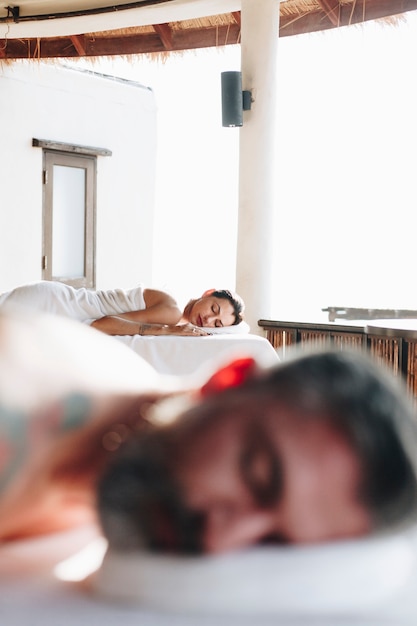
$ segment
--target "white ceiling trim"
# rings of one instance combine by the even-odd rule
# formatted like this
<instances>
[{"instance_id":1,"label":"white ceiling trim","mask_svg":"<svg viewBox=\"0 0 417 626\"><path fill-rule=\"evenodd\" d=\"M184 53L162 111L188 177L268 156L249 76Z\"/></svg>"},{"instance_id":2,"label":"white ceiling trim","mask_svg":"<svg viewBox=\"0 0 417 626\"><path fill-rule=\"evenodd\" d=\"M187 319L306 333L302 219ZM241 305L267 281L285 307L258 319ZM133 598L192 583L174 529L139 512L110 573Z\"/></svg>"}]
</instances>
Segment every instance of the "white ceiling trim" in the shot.
<instances>
[{"instance_id":1,"label":"white ceiling trim","mask_svg":"<svg viewBox=\"0 0 417 626\"><path fill-rule=\"evenodd\" d=\"M159 4L121 10L100 14L22 22L15 23L11 20L0 24L0 39L7 39L67 36L100 31L185 20L235 11L239 11L241 7L241 0L173 0ZM30 13L36 15L46 11L45 7L49 6L49 13L78 10L75 2L63 2L59 0L43 0L36 5L36 0L21 0L21 10L25 6L30 7ZM93 1L87 5L89 9L109 5L105 1ZM8 12L1 8L0 17L6 17ZM115 2L110 6L116 6L122 2ZM18 1L10 6L20 6ZM83 8L87 8L85 0L82 4ZM37 10L37 6L42 6L42 10Z\"/></svg>"}]
</instances>

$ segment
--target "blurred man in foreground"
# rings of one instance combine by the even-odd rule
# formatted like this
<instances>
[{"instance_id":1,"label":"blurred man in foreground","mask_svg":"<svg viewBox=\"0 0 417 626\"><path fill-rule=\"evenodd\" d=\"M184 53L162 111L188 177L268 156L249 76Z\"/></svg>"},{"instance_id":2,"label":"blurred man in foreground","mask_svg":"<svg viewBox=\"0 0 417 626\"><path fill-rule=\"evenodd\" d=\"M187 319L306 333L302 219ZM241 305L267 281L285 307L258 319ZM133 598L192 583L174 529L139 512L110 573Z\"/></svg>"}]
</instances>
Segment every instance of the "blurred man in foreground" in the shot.
<instances>
[{"instance_id":1,"label":"blurred man in foreground","mask_svg":"<svg viewBox=\"0 0 417 626\"><path fill-rule=\"evenodd\" d=\"M0 423L2 436L0 515L0 540L6 541L44 534L95 521L101 526L111 545L118 549L138 547L178 553L219 553L265 542L311 543L358 536L413 521L417 510L416 433L415 417L402 386L360 354L326 352L299 357L264 371L251 359L242 358L218 370L206 384L189 384L186 392L157 376L137 355L100 333L64 319L0 317Z\"/></svg>"},{"instance_id":2,"label":"blurred man in foreground","mask_svg":"<svg viewBox=\"0 0 417 626\"><path fill-rule=\"evenodd\" d=\"M217 373L187 408L177 416L178 407L172 406L171 424L156 427L125 446L107 469L100 483L99 502L104 529L115 548L142 546L162 551L219 553L253 544L269 542L304 544L364 535L401 524L415 517L417 501L416 464L416 421L402 387L397 387L392 377L358 354L328 351L295 358L269 370L260 371L250 360L237 362ZM169 415L169 401L164 401L162 419ZM158 419L157 406L150 413Z\"/></svg>"}]
</instances>

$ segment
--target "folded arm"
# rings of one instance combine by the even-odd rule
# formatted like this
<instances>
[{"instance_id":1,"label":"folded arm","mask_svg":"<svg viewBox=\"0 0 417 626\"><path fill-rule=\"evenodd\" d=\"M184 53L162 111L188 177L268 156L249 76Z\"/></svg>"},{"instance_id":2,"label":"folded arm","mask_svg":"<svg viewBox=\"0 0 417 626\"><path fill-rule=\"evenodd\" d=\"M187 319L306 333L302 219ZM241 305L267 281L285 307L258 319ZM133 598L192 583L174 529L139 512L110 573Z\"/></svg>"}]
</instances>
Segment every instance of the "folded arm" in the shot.
<instances>
[{"instance_id":1,"label":"folded arm","mask_svg":"<svg viewBox=\"0 0 417 626\"><path fill-rule=\"evenodd\" d=\"M131 335L154 336L174 335L185 336L205 336L210 334L206 331L189 323L183 324L163 324L140 322L128 319L124 316L106 316L92 323L91 326L109 335Z\"/></svg>"},{"instance_id":2,"label":"folded arm","mask_svg":"<svg viewBox=\"0 0 417 626\"><path fill-rule=\"evenodd\" d=\"M144 332L139 332L140 325L155 326L155 331L165 325L174 326L181 320L182 313L178 306L177 302L168 294L161 291L150 289L144 289L145 309L127 312L116 315L105 316L94 321L91 326L107 334L114 335L155 334L171 334L161 332L150 332L149 328Z\"/></svg>"}]
</instances>

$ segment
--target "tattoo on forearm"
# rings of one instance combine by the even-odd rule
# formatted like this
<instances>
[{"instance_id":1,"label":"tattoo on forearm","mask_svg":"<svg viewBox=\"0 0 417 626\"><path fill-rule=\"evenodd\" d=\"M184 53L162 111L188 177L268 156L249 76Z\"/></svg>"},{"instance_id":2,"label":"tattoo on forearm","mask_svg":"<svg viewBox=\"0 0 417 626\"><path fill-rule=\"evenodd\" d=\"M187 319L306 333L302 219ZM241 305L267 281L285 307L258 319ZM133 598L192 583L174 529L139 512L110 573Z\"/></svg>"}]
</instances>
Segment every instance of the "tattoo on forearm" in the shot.
<instances>
[{"instance_id":1,"label":"tattoo on forearm","mask_svg":"<svg viewBox=\"0 0 417 626\"><path fill-rule=\"evenodd\" d=\"M22 410L10 408L0 404L0 493L25 463L32 452L37 449L41 449L45 442L60 434L77 428L86 422L91 410L91 399L84 395L75 393L57 401L38 413L30 414Z\"/></svg>"},{"instance_id":2,"label":"tattoo on forearm","mask_svg":"<svg viewBox=\"0 0 417 626\"><path fill-rule=\"evenodd\" d=\"M155 331L169 326L165 324L149 323L139 323L138 326L138 334L141 335L147 335L146 331L151 329L155 332L148 334L156 334Z\"/></svg>"}]
</instances>

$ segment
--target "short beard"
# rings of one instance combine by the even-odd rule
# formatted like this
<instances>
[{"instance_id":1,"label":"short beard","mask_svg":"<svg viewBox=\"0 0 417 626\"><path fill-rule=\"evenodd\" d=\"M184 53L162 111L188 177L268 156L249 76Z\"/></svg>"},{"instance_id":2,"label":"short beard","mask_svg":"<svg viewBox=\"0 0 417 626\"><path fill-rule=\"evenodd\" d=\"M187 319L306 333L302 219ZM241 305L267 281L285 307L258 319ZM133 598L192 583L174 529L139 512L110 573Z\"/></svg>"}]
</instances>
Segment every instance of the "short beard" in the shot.
<instances>
[{"instance_id":1,"label":"short beard","mask_svg":"<svg viewBox=\"0 0 417 626\"><path fill-rule=\"evenodd\" d=\"M102 528L110 546L118 550L144 549L157 552L191 554L200 554L203 550L202 540L205 516L186 507L181 496L181 491L173 478L166 461L169 456L157 433L150 433L137 442L132 442L120 451L104 473L98 485L98 509Z\"/></svg>"}]
</instances>

